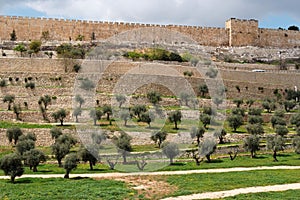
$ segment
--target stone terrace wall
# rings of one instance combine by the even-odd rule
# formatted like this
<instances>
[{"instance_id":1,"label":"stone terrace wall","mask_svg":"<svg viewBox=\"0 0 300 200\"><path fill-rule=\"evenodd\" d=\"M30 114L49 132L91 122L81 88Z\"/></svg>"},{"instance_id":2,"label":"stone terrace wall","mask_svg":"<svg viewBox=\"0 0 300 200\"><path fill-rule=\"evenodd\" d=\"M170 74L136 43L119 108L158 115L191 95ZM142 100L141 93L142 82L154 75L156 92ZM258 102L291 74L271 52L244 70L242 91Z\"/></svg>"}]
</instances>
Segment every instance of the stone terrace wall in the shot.
<instances>
[{"instance_id":1,"label":"stone terrace wall","mask_svg":"<svg viewBox=\"0 0 300 200\"><path fill-rule=\"evenodd\" d=\"M64 73L64 67L63 60L61 59L54 59L24 58L0 58L0 72L23 72L28 73L32 72L43 73Z\"/></svg>"},{"instance_id":2,"label":"stone terrace wall","mask_svg":"<svg viewBox=\"0 0 300 200\"><path fill-rule=\"evenodd\" d=\"M270 84L268 85L280 86L280 85L286 88L294 88L294 86L300 87L300 81L299 83L300 78L300 74L298 73L283 73L285 72L279 73L281 72L275 73L270 73L266 72L262 73L245 71L233 71L221 70L222 76L223 79L228 80L244 82L247 82L249 85L253 83Z\"/></svg>"}]
</instances>

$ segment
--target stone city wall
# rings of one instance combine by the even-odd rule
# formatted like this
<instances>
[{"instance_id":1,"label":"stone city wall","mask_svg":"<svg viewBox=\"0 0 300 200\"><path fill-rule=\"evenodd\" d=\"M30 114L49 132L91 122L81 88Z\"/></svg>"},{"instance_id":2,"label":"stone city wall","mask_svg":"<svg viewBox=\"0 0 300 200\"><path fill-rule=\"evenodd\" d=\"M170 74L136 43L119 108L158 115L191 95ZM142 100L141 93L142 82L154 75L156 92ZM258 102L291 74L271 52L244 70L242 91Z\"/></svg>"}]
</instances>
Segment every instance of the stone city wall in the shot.
<instances>
[{"instance_id":1,"label":"stone city wall","mask_svg":"<svg viewBox=\"0 0 300 200\"><path fill-rule=\"evenodd\" d=\"M270 29L262 29L258 28L258 21L253 19L247 20L233 19L227 20L224 28L215 28L194 26L178 25L168 25L146 24L134 23L112 22L77 20L54 19L48 18L38 18L7 16L0 16L0 40L5 41L10 40L10 35L15 29L18 41L40 40L43 34L48 31L50 37L46 40L53 41L75 41L79 35L82 36L84 41L90 41L94 32L95 40L101 41L124 32L141 28L158 28L172 30L183 34L197 42L198 44L208 46L250 46L273 47L283 47L288 48L297 46L300 47L300 31L294 31ZM174 38L173 44L181 44L182 41L178 41Z\"/></svg>"}]
</instances>

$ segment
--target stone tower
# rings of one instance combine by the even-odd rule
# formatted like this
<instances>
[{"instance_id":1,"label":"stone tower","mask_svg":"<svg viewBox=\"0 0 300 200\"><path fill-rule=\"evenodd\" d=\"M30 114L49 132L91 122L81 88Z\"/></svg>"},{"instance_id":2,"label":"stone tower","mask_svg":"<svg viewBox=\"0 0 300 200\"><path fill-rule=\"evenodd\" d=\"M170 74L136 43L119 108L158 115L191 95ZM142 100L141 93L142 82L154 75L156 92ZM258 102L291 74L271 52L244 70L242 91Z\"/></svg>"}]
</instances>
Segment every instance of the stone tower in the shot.
<instances>
[{"instance_id":1,"label":"stone tower","mask_svg":"<svg viewBox=\"0 0 300 200\"><path fill-rule=\"evenodd\" d=\"M243 20L232 18L228 20L227 20L225 25L227 30L229 30L229 46L256 46L259 38L259 36L258 21L253 19L249 20Z\"/></svg>"}]
</instances>

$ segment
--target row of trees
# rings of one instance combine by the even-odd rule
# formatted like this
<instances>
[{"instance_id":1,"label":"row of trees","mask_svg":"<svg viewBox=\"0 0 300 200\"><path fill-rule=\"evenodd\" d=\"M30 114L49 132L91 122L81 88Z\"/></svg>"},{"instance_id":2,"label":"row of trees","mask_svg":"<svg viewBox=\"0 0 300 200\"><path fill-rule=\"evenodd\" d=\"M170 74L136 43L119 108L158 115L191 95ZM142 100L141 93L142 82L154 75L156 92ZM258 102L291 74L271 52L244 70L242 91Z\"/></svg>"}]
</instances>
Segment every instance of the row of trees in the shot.
<instances>
[{"instance_id":1,"label":"row of trees","mask_svg":"<svg viewBox=\"0 0 300 200\"><path fill-rule=\"evenodd\" d=\"M24 171L23 164L27 165L35 172L39 163L46 160L45 154L39 150L35 149L36 136L30 133L23 135L22 131L18 128L7 129L7 137L9 141L15 145L16 153L11 154L3 157L0 162L0 167L6 174L11 176L12 183L16 176L21 176ZM106 134L92 134L93 145L86 147L82 147L77 154L71 153L70 155L70 150L77 142L74 138L69 135L62 133L60 129L56 128L50 130L51 135L55 142L51 147L53 156L54 154L60 167L64 167L66 171L65 178L68 178L71 171L76 168L79 158L85 162L89 162L92 170L98 159L101 142L106 139ZM212 137L203 137L206 130L203 126L198 128L192 128L191 133L191 137L196 137L198 149L192 149L187 151L195 160L198 166L203 159L203 155L209 162L211 161L210 156L215 150L217 145L216 138L224 136L227 133L223 130L215 131ZM172 164L173 160L180 152L178 145L174 143L164 142L167 137L167 133L163 131L153 133L151 138L169 159ZM131 141L131 137L123 131L119 136L114 136L112 139L123 159L123 163L127 162L126 158L132 150ZM286 139L284 134L278 133L267 136L267 148L273 152L274 161L277 161L277 152L283 150L285 145ZM256 155L256 151L259 150L261 133L254 131L250 131L250 135L244 139L244 148L251 153L253 159ZM260 112L257 110L251 110L249 119L250 129L260 129L256 127L254 128L251 126L260 126L261 120L259 117ZM274 127L279 126L284 126L282 112L276 112L273 119ZM298 131L300 128L300 113L298 113L291 118L291 122ZM296 152L300 154L300 133L292 141ZM147 163L143 158L142 162L135 161L140 170L143 170ZM106 159L112 170L117 163L108 158ZM61 163L65 157L65 163Z\"/></svg>"}]
</instances>

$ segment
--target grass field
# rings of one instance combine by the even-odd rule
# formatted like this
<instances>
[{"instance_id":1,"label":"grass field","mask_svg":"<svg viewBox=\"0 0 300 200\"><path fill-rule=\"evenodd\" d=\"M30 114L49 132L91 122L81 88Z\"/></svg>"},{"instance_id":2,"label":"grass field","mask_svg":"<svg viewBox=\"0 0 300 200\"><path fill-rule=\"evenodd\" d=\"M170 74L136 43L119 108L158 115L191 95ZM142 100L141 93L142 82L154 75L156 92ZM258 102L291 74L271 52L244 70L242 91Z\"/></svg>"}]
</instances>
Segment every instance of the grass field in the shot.
<instances>
[{"instance_id":1,"label":"grass field","mask_svg":"<svg viewBox=\"0 0 300 200\"><path fill-rule=\"evenodd\" d=\"M178 162L173 165L168 166L162 169L162 170L169 171L182 170L205 169L225 168L242 167L247 167L270 166L276 166L285 165L296 166L300 166L300 155L295 153L280 153L278 156L278 162L274 162L271 154L259 154L258 153L257 158L251 159L249 155L243 156L238 156L235 160L231 161L230 158L214 158L211 163L209 163L205 161L200 164L200 166L198 166L193 162L182 162Z\"/></svg>"},{"instance_id":2,"label":"grass field","mask_svg":"<svg viewBox=\"0 0 300 200\"><path fill-rule=\"evenodd\" d=\"M41 200L66 199L79 200L83 199L100 200L98 199L109 200L118 200L129 199L135 195L135 191L129 188L124 182L111 180L95 180L87 178L70 179L68 180L62 178L52 179L41 179L23 178L17 180L15 184L8 183L8 180L0 180L0 189L1 187L0 199L28 200L30 199Z\"/></svg>"},{"instance_id":3,"label":"grass field","mask_svg":"<svg viewBox=\"0 0 300 200\"><path fill-rule=\"evenodd\" d=\"M186 195L198 193L219 191L236 189L237 188L242 188L256 186L262 186L282 184L292 183L296 183L300 181L300 177L299 176L300 170L265 170L261 171L234 172L225 173L207 174L199 174L181 175L177 175L162 177L161 178L166 181L170 184L175 186L179 189L172 194L172 196Z\"/></svg>"},{"instance_id":4,"label":"grass field","mask_svg":"<svg viewBox=\"0 0 300 200\"><path fill-rule=\"evenodd\" d=\"M1 190L0 199L106 199L145 199L144 195L139 195L137 191L133 190L131 186L121 181L107 180L96 180L88 178L77 178L69 179L57 178L43 179L21 178L16 180L16 184L12 184L7 180L0 180L0 186ZM280 184L295 183L300 181L299 174L300 170L263 170L261 171L235 172L222 173L200 174L157 176L153 177L150 176L146 177L150 180L162 181L168 183L173 189L171 194L164 196L174 196L194 194L198 193L219 191L256 186L263 186ZM235 199L297 199L300 190L295 191L277 192L240 195L236 197L226 198L230 200ZM152 188L157 190L165 188Z\"/></svg>"},{"instance_id":5,"label":"grass field","mask_svg":"<svg viewBox=\"0 0 300 200\"><path fill-rule=\"evenodd\" d=\"M263 193L245 194L239 195L232 197L223 198L223 200L254 200L252 199L259 200L294 200L299 199L300 194L300 190L287 190L289 191L279 192L271 192Z\"/></svg>"},{"instance_id":6,"label":"grass field","mask_svg":"<svg viewBox=\"0 0 300 200\"><path fill-rule=\"evenodd\" d=\"M1 121L0 126L0 128L7 129L13 127L25 128L30 129L40 128L43 129L43 128L48 129L55 127L54 126L50 124L44 124L28 123L18 123L3 121Z\"/></svg>"}]
</instances>

